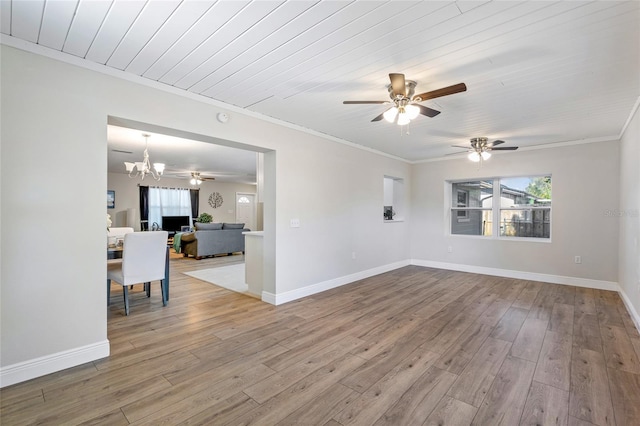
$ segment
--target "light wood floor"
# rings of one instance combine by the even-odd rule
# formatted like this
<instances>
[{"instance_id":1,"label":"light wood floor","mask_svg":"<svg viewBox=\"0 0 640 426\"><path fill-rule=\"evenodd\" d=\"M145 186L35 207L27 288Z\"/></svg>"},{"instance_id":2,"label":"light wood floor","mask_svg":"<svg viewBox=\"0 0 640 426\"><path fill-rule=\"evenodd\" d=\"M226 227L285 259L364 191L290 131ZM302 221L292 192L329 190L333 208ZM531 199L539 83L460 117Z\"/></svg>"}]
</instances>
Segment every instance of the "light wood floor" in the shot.
<instances>
[{"instance_id":1,"label":"light wood floor","mask_svg":"<svg viewBox=\"0 0 640 426\"><path fill-rule=\"evenodd\" d=\"M108 333L112 352L111 357L2 389L1 425L41 424L62 425L80 424L335 425L615 425L640 425L640 337L617 293L417 267L407 267L277 307L188 277L180 272L241 260L241 256L200 260L172 259L171 303L163 309L157 283L149 300L138 287L132 294L131 316L124 317L121 297L114 295L108 315Z\"/></svg>"}]
</instances>

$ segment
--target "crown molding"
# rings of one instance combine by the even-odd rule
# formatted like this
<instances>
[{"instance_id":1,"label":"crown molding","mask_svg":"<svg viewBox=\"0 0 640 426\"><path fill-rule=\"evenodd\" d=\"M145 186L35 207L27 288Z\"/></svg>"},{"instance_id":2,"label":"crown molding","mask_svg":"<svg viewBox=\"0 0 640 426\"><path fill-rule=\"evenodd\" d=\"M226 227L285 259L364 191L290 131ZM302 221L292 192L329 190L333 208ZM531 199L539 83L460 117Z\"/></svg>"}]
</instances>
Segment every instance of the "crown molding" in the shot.
<instances>
[{"instance_id":1,"label":"crown molding","mask_svg":"<svg viewBox=\"0 0 640 426\"><path fill-rule=\"evenodd\" d=\"M228 111L245 115L257 119L301 132L333 142L409 164L409 160L330 135L269 116L197 94L136 75L100 64L69 54L4 34L0 34L0 44L11 47L79 67L162 91L224 109Z\"/></svg>"}]
</instances>

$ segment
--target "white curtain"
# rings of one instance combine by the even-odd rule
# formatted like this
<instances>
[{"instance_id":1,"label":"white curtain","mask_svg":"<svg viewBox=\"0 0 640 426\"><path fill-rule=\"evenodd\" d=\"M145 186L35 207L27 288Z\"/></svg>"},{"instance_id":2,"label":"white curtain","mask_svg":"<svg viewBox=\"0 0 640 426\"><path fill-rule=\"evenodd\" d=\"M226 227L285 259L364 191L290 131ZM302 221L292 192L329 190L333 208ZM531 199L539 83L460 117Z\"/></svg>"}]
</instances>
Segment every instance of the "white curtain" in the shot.
<instances>
[{"instance_id":1,"label":"white curtain","mask_svg":"<svg viewBox=\"0 0 640 426\"><path fill-rule=\"evenodd\" d=\"M190 193L188 189L161 188L153 187L149 187L148 201L149 203L149 214L148 218L149 228L150 230L155 222L162 228L162 216L189 216L190 220L190 226L192 226Z\"/></svg>"}]
</instances>

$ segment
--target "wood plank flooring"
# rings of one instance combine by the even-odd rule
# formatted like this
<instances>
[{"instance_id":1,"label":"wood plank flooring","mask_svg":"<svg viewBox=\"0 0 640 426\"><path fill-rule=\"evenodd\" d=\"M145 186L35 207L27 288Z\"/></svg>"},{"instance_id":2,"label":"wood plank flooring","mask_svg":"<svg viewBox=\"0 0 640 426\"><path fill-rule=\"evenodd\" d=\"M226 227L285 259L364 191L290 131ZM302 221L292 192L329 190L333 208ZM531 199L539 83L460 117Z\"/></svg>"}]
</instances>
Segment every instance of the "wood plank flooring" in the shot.
<instances>
[{"instance_id":1,"label":"wood plank flooring","mask_svg":"<svg viewBox=\"0 0 640 426\"><path fill-rule=\"evenodd\" d=\"M640 425L640 337L619 296L612 292L410 266L277 307L187 276L183 272L242 262L242 255L197 260L171 257L171 299L168 307L162 307L158 284L154 284L150 300L138 285L131 294L131 316L124 316L121 291L115 288L108 314L108 333L112 356L0 390L2 425L99 425L387 425Z\"/></svg>"}]
</instances>

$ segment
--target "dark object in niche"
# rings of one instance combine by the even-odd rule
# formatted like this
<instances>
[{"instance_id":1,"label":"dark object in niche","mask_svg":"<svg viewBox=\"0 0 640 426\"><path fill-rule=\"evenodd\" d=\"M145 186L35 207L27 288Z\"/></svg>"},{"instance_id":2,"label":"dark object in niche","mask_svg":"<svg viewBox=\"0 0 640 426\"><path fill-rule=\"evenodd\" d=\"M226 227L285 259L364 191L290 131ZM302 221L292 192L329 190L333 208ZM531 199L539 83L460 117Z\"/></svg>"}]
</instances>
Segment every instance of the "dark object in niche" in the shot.
<instances>
[{"instance_id":1,"label":"dark object in niche","mask_svg":"<svg viewBox=\"0 0 640 426\"><path fill-rule=\"evenodd\" d=\"M396 214L393 210L392 206L384 206L384 220L393 220L393 218Z\"/></svg>"}]
</instances>

